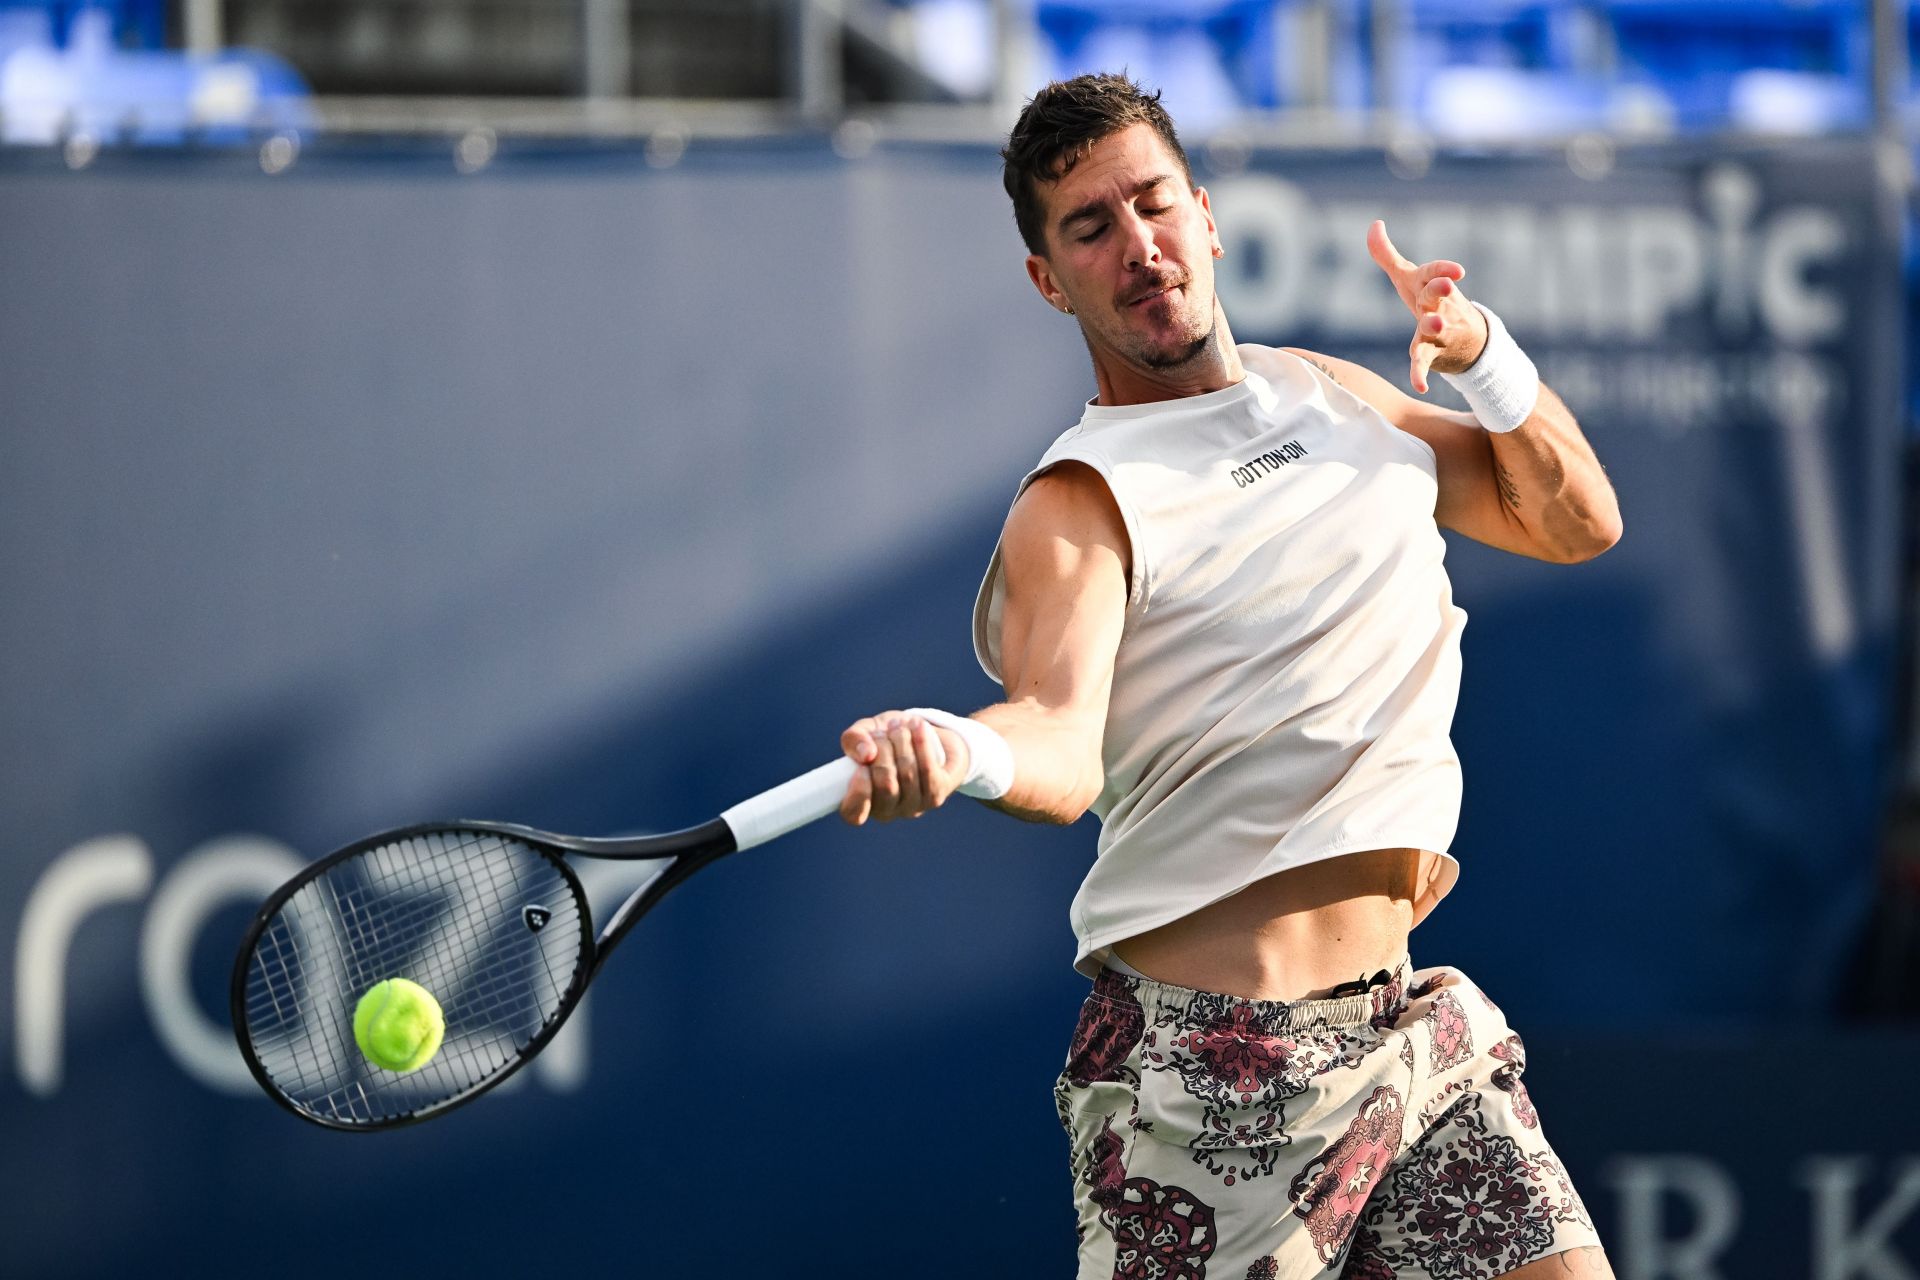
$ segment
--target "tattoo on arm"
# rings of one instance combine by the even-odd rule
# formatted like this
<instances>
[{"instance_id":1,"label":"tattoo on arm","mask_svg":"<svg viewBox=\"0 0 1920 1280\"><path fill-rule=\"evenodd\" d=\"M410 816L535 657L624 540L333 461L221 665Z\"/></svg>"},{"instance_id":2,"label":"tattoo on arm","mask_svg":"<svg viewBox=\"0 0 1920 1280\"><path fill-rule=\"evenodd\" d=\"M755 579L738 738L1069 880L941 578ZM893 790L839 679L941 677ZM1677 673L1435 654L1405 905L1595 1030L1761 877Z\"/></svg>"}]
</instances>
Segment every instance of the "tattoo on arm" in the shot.
<instances>
[{"instance_id":1,"label":"tattoo on arm","mask_svg":"<svg viewBox=\"0 0 1920 1280\"><path fill-rule=\"evenodd\" d=\"M1496 481L1502 497L1509 507L1517 511L1521 506L1520 493L1512 475L1504 465L1495 458Z\"/></svg>"},{"instance_id":2,"label":"tattoo on arm","mask_svg":"<svg viewBox=\"0 0 1920 1280\"><path fill-rule=\"evenodd\" d=\"M1340 380L1329 366L1323 361L1317 358L1308 357L1308 361L1322 372L1331 380L1340 385Z\"/></svg>"}]
</instances>

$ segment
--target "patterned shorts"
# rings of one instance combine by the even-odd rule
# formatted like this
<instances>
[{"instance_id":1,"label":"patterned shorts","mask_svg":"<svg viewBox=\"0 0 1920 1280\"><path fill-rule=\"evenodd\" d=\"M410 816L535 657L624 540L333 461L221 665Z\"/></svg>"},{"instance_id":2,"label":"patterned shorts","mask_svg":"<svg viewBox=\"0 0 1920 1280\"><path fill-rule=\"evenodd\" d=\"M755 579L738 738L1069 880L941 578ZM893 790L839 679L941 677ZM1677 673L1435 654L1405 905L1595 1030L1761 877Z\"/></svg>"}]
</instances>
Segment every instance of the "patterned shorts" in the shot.
<instances>
[{"instance_id":1,"label":"patterned shorts","mask_svg":"<svg viewBox=\"0 0 1920 1280\"><path fill-rule=\"evenodd\" d=\"M1337 1276L1358 1280L1485 1280L1559 1251L1598 1243L1589 1216L1545 1139L1522 1080L1524 1048L1499 1011L1463 974L1441 968L1410 974L1404 961L1386 984L1362 995L1287 1004L1204 993L1103 970L1085 1004L1055 1096L1071 1141L1080 1246L1078 1280L1285 1280Z\"/></svg>"}]
</instances>

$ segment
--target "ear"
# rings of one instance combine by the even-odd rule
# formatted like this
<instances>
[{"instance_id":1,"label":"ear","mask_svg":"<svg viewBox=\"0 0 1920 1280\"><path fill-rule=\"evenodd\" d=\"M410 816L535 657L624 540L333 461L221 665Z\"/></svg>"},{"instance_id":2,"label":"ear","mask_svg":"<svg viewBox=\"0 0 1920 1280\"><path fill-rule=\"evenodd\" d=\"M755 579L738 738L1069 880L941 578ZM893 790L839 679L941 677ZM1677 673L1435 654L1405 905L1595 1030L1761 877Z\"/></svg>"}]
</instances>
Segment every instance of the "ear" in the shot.
<instances>
[{"instance_id":1,"label":"ear","mask_svg":"<svg viewBox=\"0 0 1920 1280\"><path fill-rule=\"evenodd\" d=\"M1072 304L1060 287L1051 270L1050 264L1044 256L1030 253L1024 262L1030 279L1038 291L1051 307L1068 315L1073 315Z\"/></svg>"},{"instance_id":2,"label":"ear","mask_svg":"<svg viewBox=\"0 0 1920 1280\"><path fill-rule=\"evenodd\" d=\"M1212 255L1216 258L1224 257L1224 250L1218 232L1216 223L1210 207L1210 199L1205 187L1195 186L1194 191L1196 199L1205 216Z\"/></svg>"}]
</instances>

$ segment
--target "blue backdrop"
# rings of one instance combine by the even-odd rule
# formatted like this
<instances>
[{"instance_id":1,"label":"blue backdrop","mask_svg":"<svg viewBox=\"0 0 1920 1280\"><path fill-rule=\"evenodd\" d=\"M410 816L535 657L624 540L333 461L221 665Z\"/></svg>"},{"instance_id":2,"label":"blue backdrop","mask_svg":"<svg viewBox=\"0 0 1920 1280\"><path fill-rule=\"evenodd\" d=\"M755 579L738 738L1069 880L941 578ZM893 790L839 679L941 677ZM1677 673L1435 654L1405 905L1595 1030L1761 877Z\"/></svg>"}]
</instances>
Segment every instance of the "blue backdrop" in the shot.
<instances>
[{"instance_id":1,"label":"blue backdrop","mask_svg":"<svg viewBox=\"0 0 1920 1280\"><path fill-rule=\"evenodd\" d=\"M1065 1275L1072 1264L1064 1150L1048 1095L1081 994L1064 913L1095 832L1022 826L964 804L918 823L856 832L828 823L702 873L630 940L574 1025L511 1092L425 1127L371 1140L308 1130L255 1095L224 1028L223 978L250 908L296 865L369 830L435 816L488 816L587 834L682 826L829 756L848 719L885 706L992 701L968 647L969 604L1015 481L1092 390L1075 331L1030 294L990 148L881 147L855 160L800 139L694 147L667 169L626 148L509 145L485 172L462 176L439 147L311 148L274 178L245 156L109 154L79 174L36 152L0 152L0 805L4 1180L21 1212L11 1255L24 1274L118 1275L159 1257L210 1275L325 1274L417 1255L439 1272L484 1266L949 1277ZM1866 907L1889 761L1898 540L1898 232L1865 150L1831 143L1799 150L1631 152L1577 177L1557 155L1439 159L1212 150L1196 156L1229 247L1221 285L1240 340L1315 345L1404 380L1405 318L1363 250L1366 222L1383 215L1409 255L1457 257L1583 419L1622 496L1627 538L1594 564L1561 569L1455 542L1448 558L1469 621L1458 739L1467 774L1460 888L1415 938L1415 962L1459 964L1498 997L1533 1049L1533 1093L1614 1246L1620 1274L1847 1274L1916 1249L1920 1127L1899 1100L1909 1040L1836 1031L1827 1015ZM1814 1065L1844 1075L1853 1122L1803 1123ZM404 1241L358 1228L399 1204L433 1225ZM617 869L591 881L603 903L622 892Z\"/></svg>"}]
</instances>

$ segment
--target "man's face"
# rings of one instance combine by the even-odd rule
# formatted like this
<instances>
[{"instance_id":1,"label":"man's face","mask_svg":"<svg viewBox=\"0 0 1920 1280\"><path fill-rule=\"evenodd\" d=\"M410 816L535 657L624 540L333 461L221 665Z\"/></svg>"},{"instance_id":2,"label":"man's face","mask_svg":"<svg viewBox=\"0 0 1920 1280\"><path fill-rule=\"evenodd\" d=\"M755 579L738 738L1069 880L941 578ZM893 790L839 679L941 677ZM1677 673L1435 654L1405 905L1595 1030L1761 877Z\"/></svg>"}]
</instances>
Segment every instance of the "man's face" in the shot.
<instances>
[{"instance_id":1,"label":"man's face","mask_svg":"<svg viewBox=\"0 0 1920 1280\"><path fill-rule=\"evenodd\" d=\"M1056 307L1073 309L1093 346L1104 347L1136 367L1174 369L1201 353L1213 332L1215 324L1213 261L1219 242L1205 191L1190 188L1179 164L1150 126L1138 124L1102 139L1060 181L1040 186L1046 254L1029 256L1026 266L1037 288Z\"/></svg>"}]
</instances>

